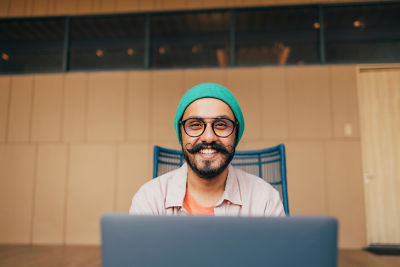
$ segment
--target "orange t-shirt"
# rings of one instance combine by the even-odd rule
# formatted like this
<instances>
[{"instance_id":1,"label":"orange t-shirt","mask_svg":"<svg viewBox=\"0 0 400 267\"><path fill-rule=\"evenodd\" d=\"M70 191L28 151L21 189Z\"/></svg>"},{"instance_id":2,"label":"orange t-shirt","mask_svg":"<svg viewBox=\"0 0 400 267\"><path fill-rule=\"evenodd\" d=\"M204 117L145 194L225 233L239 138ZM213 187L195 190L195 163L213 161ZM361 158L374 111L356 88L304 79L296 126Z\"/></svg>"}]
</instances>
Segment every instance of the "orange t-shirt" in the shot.
<instances>
[{"instance_id":1,"label":"orange t-shirt","mask_svg":"<svg viewBox=\"0 0 400 267\"><path fill-rule=\"evenodd\" d=\"M189 214L194 215L214 215L214 206L208 207L201 206L198 204L196 202L192 196L190 195L188 191L186 191L186 194L183 202L183 206L184 208Z\"/></svg>"}]
</instances>

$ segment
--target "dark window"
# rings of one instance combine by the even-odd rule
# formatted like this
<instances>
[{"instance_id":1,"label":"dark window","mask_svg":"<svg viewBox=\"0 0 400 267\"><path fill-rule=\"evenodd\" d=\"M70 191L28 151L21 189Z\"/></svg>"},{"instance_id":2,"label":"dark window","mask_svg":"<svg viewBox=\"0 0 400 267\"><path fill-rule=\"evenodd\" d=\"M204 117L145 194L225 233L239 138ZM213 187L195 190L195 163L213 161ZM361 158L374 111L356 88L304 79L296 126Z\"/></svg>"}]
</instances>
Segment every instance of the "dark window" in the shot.
<instances>
[{"instance_id":1,"label":"dark window","mask_svg":"<svg viewBox=\"0 0 400 267\"><path fill-rule=\"evenodd\" d=\"M295 7L279 8L237 11L235 16L236 36L236 65L292 64L319 63L318 48L318 36L320 26L318 22L318 11L316 7L303 7L299 8Z\"/></svg>"},{"instance_id":2,"label":"dark window","mask_svg":"<svg viewBox=\"0 0 400 267\"><path fill-rule=\"evenodd\" d=\"M71 19L70 42L70 70L76 70L99 69L121 69L144 68L145 15L130 15L132 16L75 18Z\"/></svg>"},{"instance_id":3,"label":"dark window","mask_svg":"<svg viewBox=\"0 0 400 267\"><path fill-rule=\"evenodd\" d=\"M399 62L400 58L400 4L371 4L369 5L339 6L325 7L324 12L326 55L327 62L343 63L350 62Z\"/></svg>"},{"instance_id":4,"label":"dark window","mask_svg":"<svg viewBox=\"0 0 400 267\"><path fill-rule=\"evenodd\" d=\"M389 2L309 5L207 10L104 15L7 19L0 19L0 74L97 70L159 68L211 67L238 66L349 63L383 63L400 62L400 4L395 1Z\"/></svg>"},{"instance_id":5,"label":"dark window","mask_svg":"<svg viewBox=\"0 0 400 267\"><path fill-rule=\"evenodd\" d=\"M58 72L63 71L64 39L65 31L65 23L64 19L30 19L8 20L0 21L0 73L14 73L37 72Z\"/></svg>"},{"instance_id":6,"label":"dark window","mask_svg":"<svg viewBox=\"0 0 400 267\"><path fill-rule=\"evenodd\" d=\"M151 50L152 62L152 67L189 67L224 66L229 65L229 37L230 19L229 12L192 12L194 13L172 14L165 15L163 14L151 15L151 31L152 35L151 40L152 46Z\"/></svg>"}]
</instances>

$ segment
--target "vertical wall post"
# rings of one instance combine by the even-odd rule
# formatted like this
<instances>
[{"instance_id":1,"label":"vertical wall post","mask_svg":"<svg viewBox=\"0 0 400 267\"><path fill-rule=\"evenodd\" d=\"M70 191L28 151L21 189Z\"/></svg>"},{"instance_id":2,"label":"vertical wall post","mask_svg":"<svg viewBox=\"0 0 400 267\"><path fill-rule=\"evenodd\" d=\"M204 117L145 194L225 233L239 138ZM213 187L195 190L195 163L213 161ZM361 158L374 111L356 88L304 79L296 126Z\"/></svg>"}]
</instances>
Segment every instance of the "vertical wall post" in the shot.
<instances>
[{"instance_id":1,"label":"vertical wall post","mask_svg":"<svg viewBox=\"0 0 400 267\"><path fill-rule=\"evenodd\" d=\"M65 72L69 71L69 65L70 43L70 22L71 18L70 17L66 17L65 19L65 23L64 42L64 46L62 64L62 71Z\"/></svg>"},{"instance_id":2,"label":"vertical wall post","mask_svg":"<svg viewBox=\"0 0 400 267\"><path fill-rule=\"evenodd\" d=\"M235 15L235 11L236 10L232 9L230 11L230 66L235 66L236 64L236 34Z\"/></svg>"},{"instance_id":3,"label":"vertical wall post","mask_svg":"<svg viewBox=\"0 0 400 267\"><path fill-rule=\"evenodd\" d=\"M145 47L144 50L145 48L144 54L145 52L144 59L144 68L146 69L150 69L151 65L151 15L148 13L147 12L145 19L145 44L144 42Z\"/></svg>"},{"instance_id":4,"label":"vertical wall post","mask_svg":"<svg viewBox=\"0 0 400 267\"><path fill-rule=\"evenodd\" d=\"M326 63L325 50L325 45L324 28L324 24L323 9L322 5L318 5L318 18L320 27L319 30L319 55L321 65Z\"/></svg>"}]
</instances>

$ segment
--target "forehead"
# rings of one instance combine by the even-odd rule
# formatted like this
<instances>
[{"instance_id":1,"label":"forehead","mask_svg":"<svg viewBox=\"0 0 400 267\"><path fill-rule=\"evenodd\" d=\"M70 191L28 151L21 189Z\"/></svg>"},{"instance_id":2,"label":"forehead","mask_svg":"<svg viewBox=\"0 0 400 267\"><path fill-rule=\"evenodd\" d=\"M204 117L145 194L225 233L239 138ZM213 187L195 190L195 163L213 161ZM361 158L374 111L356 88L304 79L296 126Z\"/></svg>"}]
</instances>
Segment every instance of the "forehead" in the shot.
<instances>
[{"instance_id":1,"label":"forehead","mask_svg":"<svg viewBox=\"0 0 400 267\"><path fill-rule=\"evenodd\" d=\"M221 100L214 98L203 98L195 101L190 104L186 109L183 115L182 120L191 117L213 118L214 117L225 116L233 120L235 119L233 112L227 104Z\"/></svg>"}]
</instances>

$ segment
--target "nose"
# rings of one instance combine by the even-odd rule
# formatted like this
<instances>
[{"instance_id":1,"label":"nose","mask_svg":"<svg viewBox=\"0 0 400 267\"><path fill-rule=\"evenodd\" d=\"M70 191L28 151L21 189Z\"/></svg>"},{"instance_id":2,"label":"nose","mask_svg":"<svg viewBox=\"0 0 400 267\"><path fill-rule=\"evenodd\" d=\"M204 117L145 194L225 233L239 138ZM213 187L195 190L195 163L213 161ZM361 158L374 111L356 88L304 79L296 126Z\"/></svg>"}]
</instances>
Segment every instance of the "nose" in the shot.
<instances>
[{"instance_id":1,"label":"nose","mask_svg":"<svg viewBox=\"0 0 400 267\"><path fill-rule=\"evenodd\" d=\"M208 122L206 125L205 131L203 133L200 137L202 142L209 143L210 143L217 140L218 137L215 134L212 128L212 123Z\"/></svg>"}]
</instances>

